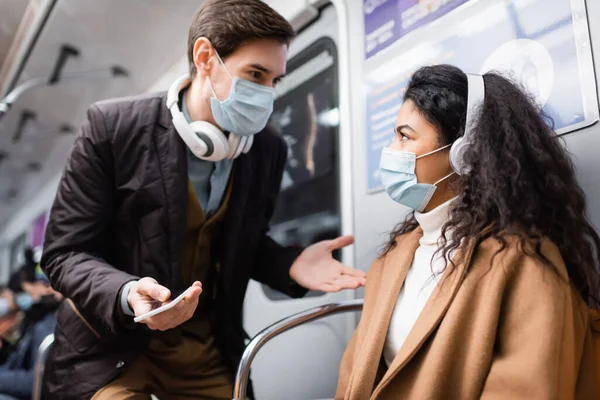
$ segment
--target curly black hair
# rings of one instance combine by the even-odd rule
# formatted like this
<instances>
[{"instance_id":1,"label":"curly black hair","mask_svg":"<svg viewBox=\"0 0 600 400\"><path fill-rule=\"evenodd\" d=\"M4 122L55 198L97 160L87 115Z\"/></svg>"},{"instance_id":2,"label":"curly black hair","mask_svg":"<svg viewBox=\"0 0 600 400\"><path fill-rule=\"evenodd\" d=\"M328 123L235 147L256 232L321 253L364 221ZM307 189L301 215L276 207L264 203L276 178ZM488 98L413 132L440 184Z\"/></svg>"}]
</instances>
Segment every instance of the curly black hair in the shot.
<instances>
[{"instance_id":1,"label":"curly black hair","mask_svg":"<svg viewBox=\"0 0 600 400\"><path fill-rule=\"evenodd\" d=\"M479 109L471 143L464 157L471 170L454 181L458 196L453 205L449 221L443 226L439 252L445 259L461 246L463 240L480 242L486 238L493 237L501 243L501 252L508 244L507 237L512 236L517 238L525 252L552 267L541 251L542 240L546 238L558 245L572 283L588 305L598 306L599 282L598 256L600 248L600 238L588 220L585 196L577 181L574 165L560 138L554 133L552 121L520 86L508 78L496 73L486 73L484 77L485 87L485 100ZM412 77L405 94L405 100L411 100L424 118L438 129L440 145L450 144L464 134L468 86L466 74L456 67L448 65L421 67ZM397 236L414 230L418 225L413 212L391 232L389 241L383 250L385 254L394 248Z\"/></svg>"}]
</instances>

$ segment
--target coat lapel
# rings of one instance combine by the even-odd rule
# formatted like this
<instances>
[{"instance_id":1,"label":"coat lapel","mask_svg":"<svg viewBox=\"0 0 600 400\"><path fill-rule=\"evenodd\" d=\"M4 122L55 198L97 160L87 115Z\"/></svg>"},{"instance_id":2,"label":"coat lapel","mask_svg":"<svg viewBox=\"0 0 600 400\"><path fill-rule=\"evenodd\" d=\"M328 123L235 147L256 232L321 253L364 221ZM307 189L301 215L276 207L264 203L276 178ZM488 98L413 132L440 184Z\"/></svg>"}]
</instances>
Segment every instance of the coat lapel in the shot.
<instances>
[{"instance_id":1,"label":"coat lapel","mask_svg":"<svg viewBox=\"0 0 600 400\"><path fill-rule=\"evenodd\" d=\"M373 365L379 365L392 314L401 288L409 270L422 233L422 229L418 228L416 230L399 238L395 249L385 256L381 282L375 293L370 294L383 301L374 300L376 304L373 308L373 315L369 320L369 324L363 341L363 345L355 357L362 362L356 364L352 379L348 387L346 398L356 400L369 398L374 387L378 369Z\"/></svg>"},{"instance_id":2,"label":"coat lapel","mask_svg":"<svg viewBox=\"0 0 600 400\"><path fill-rule=\"evenodd\" d=\"M187 185L188 181L186 151L185 145L171 121L170 113L166 106L166 94L161 100L161 112L158 123L164 128L155 130L155 140L166 199L168 222L169 248L169 261L170 271L169 282L171 289L178 288L180 284L179 273L180 263L183 253L187 206Z\"/></svg>"},{"instance_id":3,"label":"coat lapel","mask_svg":"<svg viewBox=\"0 0 600 400\"><path fill-rule=\"evenodd\" d=\"M250 192L252 188L254 170L256 165L252 151L248 154L243 154L234 161L232 171L233 179L233 183L230 201L226 218L227 226L227 231L232 231L232 228L240 228L236 224L242 223L241 218L245 209L247 201L250 197ZM240 229L233 229L234 232Z\"/></svg>"},{"instance_id":4,"label":"coat lapel","mask_svg":"<svg viewBox=\"0 0 600 400\"><path fill-rule=\"evenodd\" d=\"M246 205L251 195L254 172L256 165L256 153L253 148L248 154L243 154L233 162L232 177L233 178L231 195L224 220L220 243L218 252L221 260L223 282L237 282L236 274L240 272L235 270L236 258L238 253L237 249L240 244L244 243L244 238L239 237L244 220ZM231 285L225 285L223 289L227 295L232 295L231 291L238 290Z\"/></svg>"},{"instance_id":5,"label":"coat lapel","mask_svg":"<svg viewBox=\"0 0 600 400\"><path fill-rule=\"evenodd\" d=\"M371 398L375 398L407 364L410 361L439 324L449 307L465 275L465 266L469 265L473 254L473 247L469 246L463 256L459 252L454 259L457 263L456 267L453 272L449 267L444 273L441 280L429 299L410 332L406 340L379 384L376 388ZM390 319L388 319L385 327L389 326ZM391 303L395 304L396 295Z\"/></svg>"}]
</instances>

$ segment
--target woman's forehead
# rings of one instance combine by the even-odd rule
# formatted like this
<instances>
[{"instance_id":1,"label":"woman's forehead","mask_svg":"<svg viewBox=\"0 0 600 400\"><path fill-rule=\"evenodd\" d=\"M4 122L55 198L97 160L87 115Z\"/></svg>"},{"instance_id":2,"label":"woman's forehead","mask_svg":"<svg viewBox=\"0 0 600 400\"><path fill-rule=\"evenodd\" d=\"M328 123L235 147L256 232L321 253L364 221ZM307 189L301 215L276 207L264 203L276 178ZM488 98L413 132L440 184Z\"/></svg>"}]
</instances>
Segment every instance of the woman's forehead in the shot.
<instances>
[{"instance_id":1,"label":"woman's forehead","mask_svg":"<svg viewBox=\"0 0 600 400\"><path fill-rule=\"evenodd\" d=\"M417 134L421 136L432 136L437 137L438 133L436 127L427 121L427 120L416 106L412 100L406 100L403 104L398 115L396 123L396 127L407 125Z\"/></svg>"}]
</instances>

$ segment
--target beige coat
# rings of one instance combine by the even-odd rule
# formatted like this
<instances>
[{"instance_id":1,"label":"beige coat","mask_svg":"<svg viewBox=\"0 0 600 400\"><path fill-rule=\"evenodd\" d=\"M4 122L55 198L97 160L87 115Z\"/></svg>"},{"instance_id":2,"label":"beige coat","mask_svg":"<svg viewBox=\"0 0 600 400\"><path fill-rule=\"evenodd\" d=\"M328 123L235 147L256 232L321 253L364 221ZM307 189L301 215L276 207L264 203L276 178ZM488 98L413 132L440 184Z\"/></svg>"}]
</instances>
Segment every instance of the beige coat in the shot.
<instances>
[{"instance_id":1,"label":"beige coat","mask_svg":"<svg viewBox=\"0 0 600 400\"><path fill-rule=\"evenodd\" d=\"M336 399L354 400L425 399L599 399L588 309L576 291L570 286L564 263L556 246L549 242L543 244L542 251L557 268L557 272L525 255L516 240L509 240L508 246L490 264L493 254L501 247L495 239L485 239L475 251L470 248L462 254L458 253L454 260L463 260L452 273L447 269L389 369L382 362L382 352L393 309L423 232L419 229L398 238L396 248L374 263L368 274L364 309L360 323L343 357ZM464 275L465 265L470 265L468 274Z\"/></svg>"}]
</instances>

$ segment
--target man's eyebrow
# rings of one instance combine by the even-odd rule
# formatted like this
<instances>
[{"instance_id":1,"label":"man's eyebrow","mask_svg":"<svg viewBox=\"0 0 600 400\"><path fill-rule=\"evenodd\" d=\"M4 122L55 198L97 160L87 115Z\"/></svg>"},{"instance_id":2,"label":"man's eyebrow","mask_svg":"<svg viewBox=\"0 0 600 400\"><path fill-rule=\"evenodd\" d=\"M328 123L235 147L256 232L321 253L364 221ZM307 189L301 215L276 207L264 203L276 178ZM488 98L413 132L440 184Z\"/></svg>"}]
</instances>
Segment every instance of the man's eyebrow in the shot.
<instances>
[{"instance_id":1,"label":"man's eyebrow","mask_svg":"<svg viewBox=\"0 0 600 400\"><path fill-rule=\"evenodd\" d=\"M259 64L250 64L250 68L251 67L267 74L270 74L271 72L269 69Z\"/></svg>"},{"instance_id":2,"label":"man's eyebrow","mask_svg":"<svg viewBox=\"0 0 600 400\"><path fill-rule=\"evenodd\" d=\"M270 73L271 75L272 71L265 67L259 64L251 64L248 66L264 73L269 75ZM287 75L285 74L281 74L281 75L275 78L276 79L282 79Z\"/></svg>"}]
</instances>

